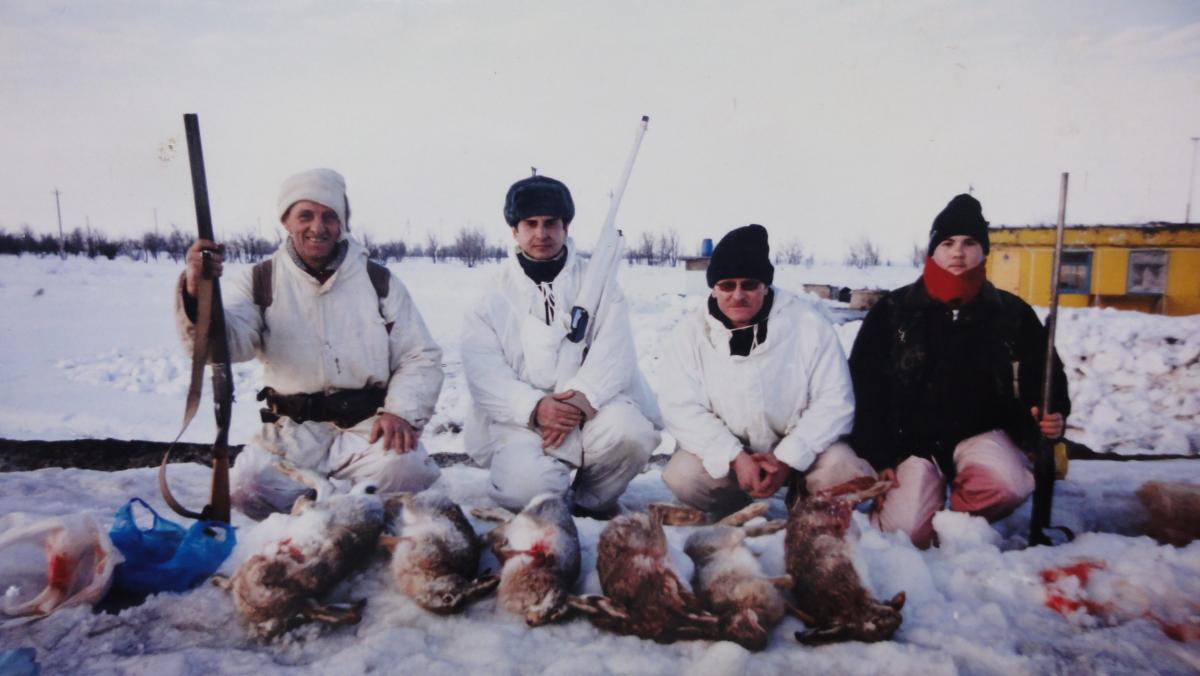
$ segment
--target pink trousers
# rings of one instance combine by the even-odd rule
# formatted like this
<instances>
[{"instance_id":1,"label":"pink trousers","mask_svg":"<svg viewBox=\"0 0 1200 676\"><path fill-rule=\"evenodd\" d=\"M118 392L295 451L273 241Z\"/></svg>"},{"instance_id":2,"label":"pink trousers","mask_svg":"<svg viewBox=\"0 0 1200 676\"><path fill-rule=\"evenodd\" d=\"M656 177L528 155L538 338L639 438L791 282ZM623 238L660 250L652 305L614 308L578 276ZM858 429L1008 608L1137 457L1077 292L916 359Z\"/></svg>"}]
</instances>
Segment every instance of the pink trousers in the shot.
<instances>
[{"instance_id":1,"label":"pink trousers","mask_svg":"<svg viewBox=\"0 0 1200 676\"><path fill-rule=\"evenodd\" d=\"M991 522L1005 517L1020 505L1034 490L1034 478L1026 456L1003 431L995 430L965 439L956 446L953 457L957 473L951 487L950 509L985 517ZM932 517L944 506L946 481L934 463L925 458L909 457L896 468L898 485L885 495L882 506L873 513L872 520L883 531L905 531L917 547L928 548L933 539Z\"/></svg>"}]
</instances>

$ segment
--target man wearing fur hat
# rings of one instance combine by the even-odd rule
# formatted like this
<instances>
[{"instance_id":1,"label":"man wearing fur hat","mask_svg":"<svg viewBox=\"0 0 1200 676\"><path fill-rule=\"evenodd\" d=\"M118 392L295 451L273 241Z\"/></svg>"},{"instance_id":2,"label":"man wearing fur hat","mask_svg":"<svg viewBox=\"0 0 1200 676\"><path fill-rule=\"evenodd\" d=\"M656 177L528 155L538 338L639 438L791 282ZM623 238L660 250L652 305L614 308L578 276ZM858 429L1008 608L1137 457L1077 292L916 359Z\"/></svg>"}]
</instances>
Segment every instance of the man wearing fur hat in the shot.
<instances>
[{"instance_id":1,"label":"man wearing fur hat","mask_svg":"<svg viewBox=\"0 0 1200 676\"><path fill-rule=\"evenodd\" d=\"M769 256L768 233L763 226L754 224L729 231L714 248L706 278L712 291L705 304L687 315L670 339L659 395L666 427L678 444L662 475L665 483L681 502L720 515L734 511L755 498L768 498L790 482L814 491L874 473L839 437L850 431L855 406L846 360L834 329L811 303L773 285L774 269Z\"/></svg>"},{"instance_id":2,"label":"man wearing fur hat","mask_svg":"<svg viewBox=\"0 0 1200 676\"><path fill-rule=\"evenodd\" d=\"M549 491L571 497L576 515L606 518L618 511L618 498L643 467L659 441L657 406L638 368L627 304L614 278L606 281L601 304L592 318L596 328L579 371L565 383L558 383L559 359L565 350L570 312L588 267L567 233L575 211L568 186L547 176L534 176L513 183L505 198L504 215L516 244L493 282L467 315L463 330L461 358L473 405L466 429L466 448L479 463L490 468L491 497L501 506L517 512L536 495Z\"/></svg>"},{"instance_id":3,"label":"man wearing fur hat","mask_svg":"<svg viewBox=\"0 0 1200 676\"><path fill-rule=\"evenodd\" d=\"M224 307L230 357L235 363L259 357L264 363L263 428L237 457L230 475L232 504L256 520L276 511L286 511L307 488L280 474L274 463L280 458L301 469L315 471L337 482L372 482L382 491L420 491L432 484L440 474L419 440L422 426L430 419L442 384L441 350L432 339L404 285L384 267L369 260L364 246L348 236L350 211L343 177L331 169L315 169L290 176L282 185L276 208L288 238L270 259L233 278L225 288ZM220 275L222 246L202 239L189 248L176 302L180 333L189 352L194 334L195 296L205 257L214 273Z\"/></svg>"},{"instance_id":4,"label":"man wearing fur hat","mask_svg":"<svg viewBox=\"0 0 1200 676\"><path fill-rule=\"evenodd\" d=\"M1027 303L987 282L988 227L979 202L967 193L955 196L933 222L922 278L885 296L868 313L851 352L850 363L857 404L852 443L856 451L896 485L877 504L873 519L883 530L907 532L918 547L933 544L932 516L944 505L947 483L950 489L950 508L996 520L1012 512L1034 489L1034 478L1021 448L1032 449L1039 435L1052 439L1061 438L1070 405L1063 367L1055 355L1052 412L1041 418L1038 413L1046 346L1046 331Z\"/></svg>"}]
</instances>

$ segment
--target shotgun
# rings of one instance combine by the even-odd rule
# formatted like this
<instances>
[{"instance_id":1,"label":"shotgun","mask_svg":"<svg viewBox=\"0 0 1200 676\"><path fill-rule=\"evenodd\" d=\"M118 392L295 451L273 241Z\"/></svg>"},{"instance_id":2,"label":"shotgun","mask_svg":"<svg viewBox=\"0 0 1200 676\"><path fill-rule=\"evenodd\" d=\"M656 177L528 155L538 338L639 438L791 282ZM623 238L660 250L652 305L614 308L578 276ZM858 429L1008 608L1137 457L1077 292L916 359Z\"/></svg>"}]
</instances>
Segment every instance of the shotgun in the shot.
<instances>
[{"instance_id":1,"label":"shotgun","mask_svg":"<svg viewBox=\"0 0 1200 676\"><path fill-rule=\"evenodd\" d=\"M1034 546L1052 544L1045 531L1049 529L1063 530L1071 540L1072 536L1068 529L1050 526L1054 485L1056 477L1055 446L1058 440L1049 440L1039 434L1038 449L1034 468L1035 486L1032 503L1029 544ZM1056 321L1059 298L1059 278L1064 235L1066 202L1069 174L1064 171L1061 175L1060 194L1055 245L1052 264L1049 308L1046 321L1047 341L1042 384L1040 417L1051 411L1052 381L1055 352Z\"/></svg>"},{"instance_id":2,"label":"shotgun","mask_svg":"<svg viewBox=\"0 0 1200 676\"><path fill-rule=\"evenodd\" d=\"M233 402L233 383L219 280L211 274L206 256L204 272L197 284L197 312L193 348L191 378L180 437L196 413L203 387L203 371L206 363L211 363L213 394L217 431L217 438L213 445L213 471L209 504L198 513L184 508L171 493L165 476L170 453L169 447L159 468L159 487L165 501L179 515L189 518L230 522L229 460L228 436ZM212 224L198 118L197 114L185 114L184 118L199 239L215 241Z\"/></svg>"}]
</instances>

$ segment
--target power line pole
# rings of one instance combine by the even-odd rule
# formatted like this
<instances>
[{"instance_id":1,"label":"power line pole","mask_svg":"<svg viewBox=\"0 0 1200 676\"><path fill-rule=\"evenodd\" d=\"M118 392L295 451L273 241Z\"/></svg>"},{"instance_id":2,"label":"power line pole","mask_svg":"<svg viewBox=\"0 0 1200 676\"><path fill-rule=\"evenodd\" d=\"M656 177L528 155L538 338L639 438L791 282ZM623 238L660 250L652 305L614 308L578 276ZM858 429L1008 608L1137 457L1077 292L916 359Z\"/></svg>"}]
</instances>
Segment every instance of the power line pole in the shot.
<instances>
[{"instance_id":1,"label":"power line pole","mask_svg":"<svg viewBox=\"0 0 1200 676\"><path fill-rule=\"evenodd\" d=\"M1195 182L1196 158L1197 142L1200 141L1200 137L1192 137L1191 140L1193 147L1187 205L1186 207L1184 223L1189 225L1193 190Z\"/></svg>"},{"instance_id":2,"label":"power line pole","mask_svg":"<svg viewBox=\"0 0 1200 676\"><path fill-rule=\"evenodd\" d=\"M61 216L60 196L60 192L57 186L53 192L56 199L56 209L60 236L59 241L59 247L60 259L65 260L66 255L64 246L65 242L63 231Z\"/></svg>"}]
</instances>

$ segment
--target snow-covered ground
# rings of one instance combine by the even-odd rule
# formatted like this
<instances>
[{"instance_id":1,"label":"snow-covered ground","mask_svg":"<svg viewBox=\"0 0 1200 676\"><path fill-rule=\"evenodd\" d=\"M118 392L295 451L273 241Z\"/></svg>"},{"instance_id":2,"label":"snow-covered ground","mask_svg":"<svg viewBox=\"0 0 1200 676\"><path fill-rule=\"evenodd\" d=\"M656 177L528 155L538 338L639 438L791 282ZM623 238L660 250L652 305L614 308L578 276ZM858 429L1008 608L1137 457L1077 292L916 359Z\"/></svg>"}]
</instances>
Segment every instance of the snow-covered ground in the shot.
<instances>
[{"instance_id":1,"label":"snow-covered ground","mask_svg":"<svg viewBox=\"0 0 1200 676\"><path fill-rule=\"evenodd\" d=\"M1149 478L1200 481L1200 462L1185 460L1146 463L1076 462L1056 493L1056 520L1086 534L1070 545L1022 549L1028 505L993 529L980 520L945 512L936 519L942 547L926 552L865 526L855 549L858 566L879 597L907 591L904 624L892 642L803 648L790 638L802 625L789 619L776 631L767 652L751 655L733 644L696 642L666 646L602 633L579 621L531 630L486 599L458 618L434 617L390 590L380 561L339 590L342 595L370 597L363 624L330 632L306 627L267 647L248 640L222 591L206 586L184 595L161 595L118 615L94 615L86 608L67 609L32 624L0 630L0 649L33 646L46 672L269 673L297 664L312 672L402 671L408 673L772 673L806 671L826 673L1195 673L1200 670L1200 646L1170 639L1164 629L1200 625L1200 543L1178 550L1138 536L1143 514L1132 492ZM171 293L178 266L156 263L4 257L0 266L0 437L14 439L124 438L170 440L177 431L189 369L173 331ZM1132 453L1200 453L1200 317L1170 318L1088 309L1062 311L1058 334L1075 404L1068 434L1096 449ZM467 405L457 339L465 307L490 277L490 269L408 260L391 266L409 288L445 354L447 381L425 441L433 452L462 451L460 427ZM117 507L136 494L165 512L150 469L111 473L50 469L0 475L0 512L91 513L107 528ZM700 298L683 296L684 276L679 269L626 267L620 277L630 301L641 364L654 386L667 333ZM917 277L911 266L860 270L818 266L779 269L776 284L797 290L805 282L891 288ZM238 394L231 441L243 443L258 426L253 393L261 384L261 369L250 363L234 368ZM446 469L439 486L464 505L487 505L485 472L462 466ZM208 471L196 464L174 468L171 482L186 505L203 502ZM670 497L653 468L635 481L622 503L631 510ZM579 591L597 591L593 563L601 522L579 519L586 558ZM1086 560L1097 564L1086 585L1070 575L1048 584L1040 572ZM754 542L769 573L782 569L782 535ZM1089 601L1097 611L1054 612L1045 603L1055 594ZM184 439L211 442L214 425L204 406ZM226 567L245 557L255 539L253 524L238 517L242 543ZM852 321L837 328L848 351L859 324ZM687 533L671 528L670 539L678 546Z\"/></svg>"}]
</instances>

